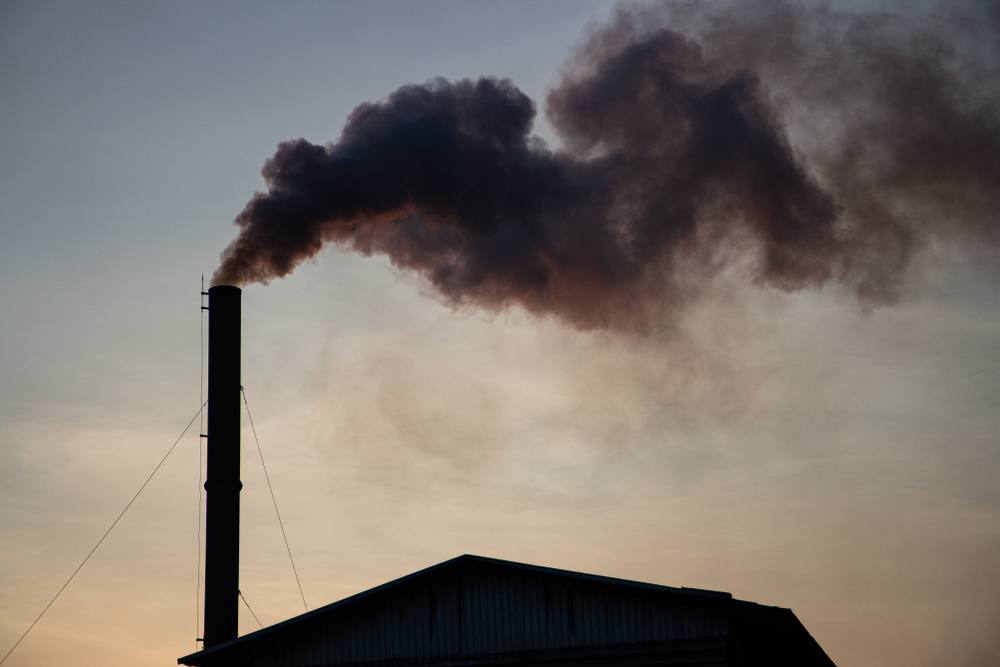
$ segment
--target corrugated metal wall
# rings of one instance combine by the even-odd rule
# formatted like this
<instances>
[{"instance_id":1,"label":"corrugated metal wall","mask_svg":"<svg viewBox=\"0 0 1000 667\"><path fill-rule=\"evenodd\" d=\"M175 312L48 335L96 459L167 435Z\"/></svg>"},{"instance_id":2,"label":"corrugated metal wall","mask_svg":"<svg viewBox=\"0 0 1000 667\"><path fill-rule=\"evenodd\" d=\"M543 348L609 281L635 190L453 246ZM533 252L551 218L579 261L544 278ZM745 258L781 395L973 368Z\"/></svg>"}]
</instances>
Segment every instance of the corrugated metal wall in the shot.
<instances>
[{"instance_id":1,"label":"corrugated metal wall","mask_svg":"<svg viewBox=\"0 0 1000 667\"><path fill-rule=\"evenodd\" d=\"M583 581L556 580L522 572L491 570L465 572L353 612L341 620L312 628L298 636L284 636L278 644L269 643L259 647L252 659L255 667L289 667L454 657L458 658L505 653L724 636L728 634L727 616L723 611L684 606L651 597L614 592L606 587Z\"/></svg>"}]
</instances>

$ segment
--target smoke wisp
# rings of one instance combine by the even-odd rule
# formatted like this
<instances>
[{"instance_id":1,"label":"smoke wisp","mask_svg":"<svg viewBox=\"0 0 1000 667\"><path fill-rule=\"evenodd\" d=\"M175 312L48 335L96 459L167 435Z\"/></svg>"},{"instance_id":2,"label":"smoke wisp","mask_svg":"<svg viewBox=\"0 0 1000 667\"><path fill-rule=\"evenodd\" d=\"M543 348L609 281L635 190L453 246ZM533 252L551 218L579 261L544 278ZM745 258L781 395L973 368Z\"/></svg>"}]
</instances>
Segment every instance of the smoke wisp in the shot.
<instances>
[{"instance_id":1,"label":"smoke wisp","mask_svg":"<svg viewBox=\"0 0 1000 667\"><path fill-rule=\"evenodd\" d=\"M328 244L367 255L385 254L398 269L420 275L448 305L499 310L518 305L537 316L552 316L581 329L646 330L681 310L712 277L731 269L764 286L790 291L837 283L869 305L893 301L911 257L929 237L997 242L996 210L1000 210L1000 100L994 78L996 22L977 23L981 39L968 36L966 16L936 14L917 20L890 14L852 15L792 4L739 2L723 7L681 2L619 9L610 24L594 30L564 68L560 84L547 95L546 115L564 145L556 151L531 134L537 106L510 81L490 77L404 86L380 102L361 104L349 116L338 141L321 146L302 139L282 143L262 169L268 191L256 194L235 221L241 231L224 252L213 283L246 284L284 277Z\"/></svg>"}]
</instances>

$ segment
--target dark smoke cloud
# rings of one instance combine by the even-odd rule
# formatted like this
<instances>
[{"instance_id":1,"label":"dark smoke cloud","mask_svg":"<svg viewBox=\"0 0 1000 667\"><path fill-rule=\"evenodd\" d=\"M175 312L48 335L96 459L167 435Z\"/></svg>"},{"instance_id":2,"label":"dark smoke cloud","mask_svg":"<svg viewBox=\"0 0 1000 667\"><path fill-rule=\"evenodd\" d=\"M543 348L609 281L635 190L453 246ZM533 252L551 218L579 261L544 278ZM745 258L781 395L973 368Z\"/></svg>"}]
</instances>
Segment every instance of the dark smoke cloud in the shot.
<instances>
[{"instance_id":1,"label":"dark smoke cloud","mask_svg":"<svg viewBox=\"0 0 1000 667\"><path fill-rule=\"evenodd\" d=\"M565 67L562 82L548 95L546 112L565 147L555 152L531 135L536 105L507 79L441 80L401 88L381 102L362 104L349 116L339 141L321 147L302 139L282 143L262 169L268 191L256 194L236 220L241 232L224 252L214 283L246 284L284 277L328 244L366 254L386 254L397 268L420 275L452 306L501 310L516 304L539 316L555 316L579 328L645 329L676 313L713 276L732 269L765 286L790 291L836 282L872 305L892 301L910 259L930 235L997 243L1000 202L1000 97L996 88L996 15L975 7L913 19L885 13L857 16L777 2L728 4L676 3L619 8L612 23L594 31Z\"/></svg>"}]
</instances>

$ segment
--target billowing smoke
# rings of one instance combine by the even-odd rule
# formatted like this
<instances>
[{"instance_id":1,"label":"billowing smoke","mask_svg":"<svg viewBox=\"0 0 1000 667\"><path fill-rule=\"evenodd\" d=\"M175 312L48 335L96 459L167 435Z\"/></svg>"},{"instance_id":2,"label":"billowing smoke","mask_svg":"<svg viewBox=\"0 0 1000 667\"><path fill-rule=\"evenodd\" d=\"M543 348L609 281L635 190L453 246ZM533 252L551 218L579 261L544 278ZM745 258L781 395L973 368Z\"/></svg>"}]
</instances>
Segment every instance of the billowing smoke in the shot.
<instances>
[{"instance_id":1,"label":"billowing smoke","mask_svg":"<svg viewBox=\"0 0 1000 667\"><path fill-rule=\"evenodd\" d=\"M564 146L554 151L531 134L537 107L508 80L492 78L403 86L381 102L361 104L348 118L338 142L318 146L302 139L282 143L262 169L268 192L256 194L236 219L240 234L224 252L214 283L246 284L285 276L328 244L367 255L384 253L397 269L418 274L451 306L501 310L517 304L533 314L559 318L579 328L644 329L678 311L713 277L728 270L765 286L790 291L836 283L870 304L893 301L910 258L931 238L995 244L1000 203L1000 96L997 89L997 17L972 5L963 13L925 15L919 21L886 13L861 16L777 2L687 3L620 8L611 24L594 31L566 65L561 83L549 93L545 113Z\"/></svg>"}]
</instances>

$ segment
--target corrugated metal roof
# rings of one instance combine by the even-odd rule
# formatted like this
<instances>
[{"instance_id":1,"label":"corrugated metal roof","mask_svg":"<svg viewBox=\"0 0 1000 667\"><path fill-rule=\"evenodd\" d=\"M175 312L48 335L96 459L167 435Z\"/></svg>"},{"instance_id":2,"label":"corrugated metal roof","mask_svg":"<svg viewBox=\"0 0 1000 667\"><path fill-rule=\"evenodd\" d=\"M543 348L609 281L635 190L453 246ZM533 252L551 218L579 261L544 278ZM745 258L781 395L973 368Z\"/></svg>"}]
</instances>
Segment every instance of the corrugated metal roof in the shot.
<instances>
[{"instance_id":1,"label":"corrugated metal roof","mask_svg":"<svg viewBox=\"0 0 1000 667\"><path fill-rule=\"evenodd\" d=\"M669 587L465 555L237 639L178 660L183 664L207 667L226 664L260 667L288 667L304 665L351 665L377 663L416 664L467 663L509 656L580 655L585 648L589 655L607 654L612 647L646 647L655 653L682 646L702 653L707 664L723 655L735 603L756 607L760 606L732 600L729 593ZM759 607L785 614L794 619L788 610Z\"/></svg>"}]
</instances>

